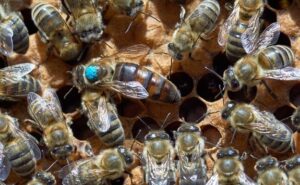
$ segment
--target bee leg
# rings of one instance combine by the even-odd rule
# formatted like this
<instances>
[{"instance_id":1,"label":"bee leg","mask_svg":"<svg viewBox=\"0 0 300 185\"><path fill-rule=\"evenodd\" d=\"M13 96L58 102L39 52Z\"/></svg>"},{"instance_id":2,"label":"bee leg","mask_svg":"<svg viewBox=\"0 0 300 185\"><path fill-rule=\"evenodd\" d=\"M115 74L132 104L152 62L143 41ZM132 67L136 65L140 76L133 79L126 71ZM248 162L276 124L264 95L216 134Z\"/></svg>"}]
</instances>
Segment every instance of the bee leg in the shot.
<instances>
[{"instance_id":1,"label":"bee leg","mask_svg":"<svg viewBox=\"0 0 300 185\"><path fill-rule=\"evenodd\" d=\"M133 185L133 180L132 182L133 176L133 174L132 173L128 171L124 171L124 173L128 175L130 179L131 185Z\"/></svg>"},{"instance_id":2,"label":"bee leg","mask_svg":"<svg viewBox=\"0 0 300 185\"><path fill-rule=\"evenodd\" d=\"M182 24L183 24L186 12L186 11L183 5L179 5L180 7L179 21L175 24L175 29L179 28Z\"/></svg>"},{"instance_id":3,"label":"bee leg","mask_svg":"<svg viewBox=\"0 0 300 185\"><path fill-rule=\"evenodd\" d=\"M260 81L262 82L262 83L266 88L268 92L273 98L273 99L278 100L278 97L277 96L271 89L267 84L265 81L265 80Z\"/></svg>"},{"instance_id":4,"label":"bee leg","mask_svg":"<svg viewBox=\"0 0 300 185\"><path fill-rule=\"evenodd\" d=\"M32 125L34 127L38 129L42 128L41 127L38 123L33 120L29 119L24 119L23 123L24 121L24 123L28 123Z\"/></svg>"}]
</instances>

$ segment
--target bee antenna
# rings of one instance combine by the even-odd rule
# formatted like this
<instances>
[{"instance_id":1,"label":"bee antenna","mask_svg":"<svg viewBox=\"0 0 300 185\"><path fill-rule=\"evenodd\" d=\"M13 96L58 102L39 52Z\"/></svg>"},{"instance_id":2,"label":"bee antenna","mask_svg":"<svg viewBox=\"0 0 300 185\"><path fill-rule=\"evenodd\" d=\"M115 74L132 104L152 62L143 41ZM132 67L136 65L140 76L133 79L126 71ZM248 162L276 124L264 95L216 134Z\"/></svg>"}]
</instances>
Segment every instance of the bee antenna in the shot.
<instances>
[{"instance_id":1,"label":"bee antenna","mask_svg":"<svg viewBox=\"0 0 300 185\"><path fill-rule=\"evenodd\" d=\"M137 137L138 137L141 132L141 129L139 129L139 130L136 136L135 136L133 141L130 147L130 150L132 150Z\"/></svg>"},{"instance_id":2,"label":"bee antenna","mask_svg":"<svg viewBox=\"0 0 300 185\"><path fill-rule=\"evenodd\" d=\"M157 18L150 14L145 12L139 11L139 13L146 15L161 23L161 21Z\"/></svg>"},{"instance_id":3,"label":"bee antenna","mask_svg":"<svg viewBox=\"0 0 300 185\"><path fill-rule=\"evenodd\" d=\"M170 66L168 79L170 79L171 74L173 66L173 58L171 56L171 61Z\"/></svg>"},{"instance_id":4,"label":"bee antenna","mask_svg":"<svg viewBox=\"0 0 300 185\"><path fill-rule=\"evenodd\" d=\"M202 115L199 120L201 120L207 116L215 113L219 113L220 111L219 109L218 111L210 112L208 112Z\"/></svg>"},{"instance_id":5,"label":"bee antenna","mask_svg":"<svg viewBox=\"0 0 300 185\"><path fill-rule=\"evenodd\" d=\"M44 171L47 172L56 164L58 160L55 161Z\"/></svg>"},{"instance_id":6,"label":"bee antenna","mask_svg":"<svg viewBox=\"0 0 300 185\"><path fill-rule=\"evenodd\" d=\"M64 99L68 98L67 97L75 87L75 86L74 84L64 96Z\"/></svg>"},{"instance_id":7,"label":"bee antenna","mask_svg":"<svg viewBox=\"0 0 300 185\"><path fill-rule=\"evenodd\" d=\"M147 124L143 119L138 116L137 117L141 122L142 123L150 130L154 130L148 125Z\"/></svg>"},{"instance_id":8,"label":"bee antenna","mask_svg":"<svg viewBox=\"0 0 300 185\"><path fill-rule=\"evenodd\" d=\"M106 44L110 49L114 48L108 44L108 43L104 41L105 46Z\"/></svg>"},{"instance_id":9,"label":"bee antenna","mask_svg":"<svg viewBox=\"0 0 300 185\"><path fill-rule=\"evenodd\" d=\"M236 133L237 130L235 128L231 139L230 144L232 144L235 137Z\"/></svg>"},{"instance_id":10,"label":"bee antenna","mask_svg":"<svg viewBox=\"0 0 300 185\"><path fill-rule=\"evenodd\" d=\"M221 76L215 71L211 69L206 66L204 68L210 72L215 75L224 82L224 80L222 76Z\"/></svg>"},{"instance_id":11,"label":"bee antenna","mask_svg":"<svg viewBox=\"0 0 300 185\"><path fill-rule=\"evenodd\" d=\"M291 115L287 117L280 120L282 122L287 120L291 118L293 116Z\"/></svg>"},{"instance_id":12,"label":"bee antenna","mask_svg":"<svg viewBox=\"0 0 300 185\"><path fill-rule=\"evenodd\" d=\"M166 116L164 121L160 128L160 129L164 128L164 126L169 118L171 114L172 113L168 113L167 116Z\"/></svg>"}]
</instances>

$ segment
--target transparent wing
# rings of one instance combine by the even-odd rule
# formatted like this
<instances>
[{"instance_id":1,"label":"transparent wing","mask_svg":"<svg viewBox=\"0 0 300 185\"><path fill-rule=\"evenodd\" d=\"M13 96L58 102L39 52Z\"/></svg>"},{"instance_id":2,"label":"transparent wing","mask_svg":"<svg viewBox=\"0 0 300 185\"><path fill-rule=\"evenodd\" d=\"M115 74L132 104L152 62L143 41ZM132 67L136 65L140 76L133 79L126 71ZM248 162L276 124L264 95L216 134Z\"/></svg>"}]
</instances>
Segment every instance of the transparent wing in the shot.
<instances>
[{"instance_id":1,"label":"transparent wing","mask_svg":"<svg viewBox=\"0 0 300 185\"><path fill-rule=\"evenodd\" d=\"M98 85L101 87L106 87L123 95L131 98L138 99L146 99L149 95L147 91L143 86L142 84L136 81L122 82L124 81L114 81L110 82L107 82L103 84L99 83Z\"/></svg>"},{"instance_id":2,"label":"transparent wing","mask_svg":"<svg viewBox=\"0 0 300 185\"><path fill-rule=\"evenodd\" d=\"M43 98L48 101L49 107L53 113L54 114L61 120L65 119L64 118L62 112L62 110L60 102L58 97L54 89L48 88L44 91Z\"/></svg>"},{"instance_id":3,"label":"transparent wing","mask_svg":"<svg viewBox=\"0 0 300 185\"><path fill-rule=\"evenodd\" d=\"M239 7L237 3L236 3L234 8L230 15L229 16L224 23L222 27L221 25L220 31L218 35L218 44L221 46L225 46L227 39L229 31L233 28L232 27L237 21L239 17Z\"/></svg>"},{"instance_id":4,"label":"transparent wing","mask_svg":"<svg viewBox=\"0 0 300 185\"><path fill-rule=\"evenodd\" d=\"M12 54L13 50L13 39L12 41L13 34L13 30L9 27L4 27L4 25L0 24L0 53L1 53L6 56L10 56Z\"/></svg>"},{"instance_id":5,"label":"transparent wing","mask_svg":"<svg viewBox=\"0 0 300 185\"><path fill-rule=\"evenodd\" d=\"M41 158L41 153L40 149L37 144L38 142L34 137L29 134L25 132L23 132L33 153L36 160L40 160Z\"/></svg>"},{"instance_id":6,"label":"transparent wing","mask_svg":"<svg viewBox=\"0 0 300 185\"><path fill-rule=\"evenodd\" d=\"M286 68L270 70L265 70L264 73L263 78L279 80L284 80L289 81L296 80L300 80L300 69L292 67L284 67Z\"/></svg>"},{"instance_id":7,"label":"transparent wing","mask_svg":"<svg viewBox=\"0 0 300 185\"><path fill-rule=\"evenodd\" d=\"M171 162L168 154L168 157L167 157L158 164L154 158L148 154L147 153L148 170L149 177L150 181L158 182L162 182L167 180L168 178L169 173L170 169L170 162Z\"/></svg>"},{"instance_id":8,"label":"transparent wing","mask_svg":"<svg viewBox=\"0 0 300 185\"><path fill-rule=\"evenodd\" d=\"M213 174L206 184L207 185L219 185L218 174L216 173L214 174Z\"/></svg>"},{"instance_id":9,"label":"transparent wing","mask_svg":"<svg viewBox=\"0 0 300 185\"><path fill-rule=\"evenodd\" d=\"M248 176L244 173L240 173L239 177L240 183L240 184L249 185L256 185L256 183Z\"/></svg>"},{"instance_id":10,"label":"transparent wing","mask_svg":"<svg viewBox=\"0 0 300 185\"><path fill-rule=\"evenodd\" d=\"M251 35L255 34L255 32L251 32L254 30L247 29L243 34L242 33L241 40L243 47L247 53L251 53L255 51L255 50L259 50L267 47L267 46L275 44L278 40L280 33L280 25L276 22L277 23L273 23L267 27L259 37L258 39L252 37L255 37ZM257 25L258 27L260 26L258 25Z\"/></svg>"},{"instance_id":11,"label":"transparent wing","mask_svg":"<svg viewBox=\"0 0 300 185\"><path fill-rule=\"evenodd\" d=\"M21 78L28 74L34 69L35 69L36 65L31 63L22 63L24 64L19 64L11 66L6 67L2 69L0 69L0 82L3 83L7 82L14 83L19 82L17 81L23 79Z\"/></svg>"},{"instance_id":12,"label":"transparent wing","mask_svg":"<svg viewBox=\"0 0 300 185\"><path fill-rule=\"evenodd\" d=\"M94 158L91 158L87 159L82 159L71 163L67 165L66 165L59 170L58 173L58 177L61 179L65 178L67 175L71 173L71 171L75 170L77 169L79 165L83 165L85 163L89 162L90 160L94 160Z\"/></svg>"},{"instance_id":13,"label":"transparent wing","mask_svg":"<svg viewBox=\"0 0 300 185\"><path fill-rule=\"evenodd\" d=\"M10 174L11 166L11 165L7 157L6 158L4 154L1 154L0 165L0 179L1 181L5 181L9 175Z\"/></svg>"}]
</instances>

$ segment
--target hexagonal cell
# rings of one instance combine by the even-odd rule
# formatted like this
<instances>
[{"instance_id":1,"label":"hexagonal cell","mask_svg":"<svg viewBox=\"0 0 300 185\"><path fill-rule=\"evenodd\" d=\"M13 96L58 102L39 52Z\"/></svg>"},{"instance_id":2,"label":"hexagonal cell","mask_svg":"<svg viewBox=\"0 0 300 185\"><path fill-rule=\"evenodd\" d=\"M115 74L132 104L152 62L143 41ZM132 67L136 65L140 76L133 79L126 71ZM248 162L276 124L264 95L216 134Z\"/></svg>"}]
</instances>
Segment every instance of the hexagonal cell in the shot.
<instances>
[{"instance_id":1,"label":"hexagonal cell","mask_svg":"<svg viewBox=\"0 0 300 185\"><path fill-rule=\"evenodd\" d=\"M291 121L291 116L293 113L295 109L290 106L286 105L280 107L275 110L274 115L277 119L281 121L290 127L293 131L294 133L296 130L292 124Z\"/></svg>"},{"instance_id":2,"label":"hexagonal cell","mask_svg":"<svg viewBox=\"0 0 300 185\"><path fill-rule=\"evenodd\" d=\"M177 130L180 126L182 123L181 121L175 121L173 122L168 124L164 129L169 135L172 140L176 139L175 138L174 135L174 131L178 131Z\"/></svg>"},{"instance_id":3,"label":"hexagonal cell","mask_svg":"<svg viewBox=\"0 0 300 185\"><path fill-rule=\"evenodd\" d=\"M188 98L183 101L179 108L179 117L184 119L185 121L189 122L193 122L195 123L201 121L204 117L207 111L207 107L205 103L204 103L199 99L195 97L190 97L192 98Z\"/></svg>"},{"instance_id":4,"label":"hexagonal cell","mask_svg":"<svg viewBox=\"0 0 300 185\"><path fill-rule=\"evenodd\" d=\"M111 184L116 185L123 185L124 183L124 179L125 181L124 177L121 177L110 181Z\"/></svg>"},{"instance_id":5,"label":"hexagonal cell","mask_svg":"<svg viewBox=\"0 0 300 185\"><path fill-rule=\"evenodd\" d=\"M290 89L289 95L289 99L292 104L296 106L300 106L300 83L299 83L295 85Z\"/></svg>"},{"instance_id":6,"label":"hexagonal cell","mask_svg":"<svg viewBox=\"0 0 300 185\"><path fill-rule=\"evenodd\" d=\"M270 6L275 9L277 10L281 10L286 9L293 3L293 0L269 0L267 1L269 5Z\"/></svg>"},{"instance_id":7,"label":"hexagonal cell","mask_svg":"<svg viewBox=\"0 0 300 185\"><path fill-rule=\"evenodd\" d=\"M120 104L117 104L117 110L119 115L124 117L133 118L134 118L139 115L145 111L145 108L141 102L139 101L128 98L122 98L122 100Z\"/></svg>"},{"instance_id":8,"label":"hexagonal cell","mask_svg":"<svg viewBox=\"0 0 300 185\"><path fill-rule=\"evenodd\" d=\"M197 85L197 92L199 96L200 96L207 101L208 101L212 102L222 98L222 93L219 93L222 91L224 84L223 86L223 81L215 75L210 73L209 73L205 75L199 80L199 81Z\"/></svg>"},{"instance_id":9,"label":"hexagonal cell","mask_svg":"<svg viewBox=\"0 0 300 185\"><path fill-rule=\"evenodd\" d=\"M33 21L31 15L31 9L26 8L26 9L21 10L21 13L24 19L24 22L27 28L30 35L31 35L37 32L38 30Z\"/></svg>"},{"instance_id":10,"label":"hexagonal cell","mask_svg":"<svg viewBox=\"0 0 300 185\"><path fill-rule=\"evenodd\" d=\"M257 91L257 87L256 86L252 87L249 89L248 87L244 86L241 90L236 92L228 91L228 97L232 100L234 100L240 102L250 103L256 96Z\"/></svg>"},{"instance_id":11,"label":"hexagonal cell","mask_svg":"<svg viewBox=\"0 0 300 185\"><path fill-rule=\"evenodd\" d=\"M276 44L281 45L283 45L291 47L291 40L290 39L285 33L281 32L280 31L280 35Z\"/></svg>"},{"instance_id":12,"label":"hexagonal cell","mask_svg":"<svg viewBox=\"0 0 300 185\"><path fill-rule=\"evenodd\" d=\"M146 134L148 134L149 131L157 129L160 129L160 127L157 122L153 119L149 117L143 117L139 119L134 123L134 124L132 128L132 136L137 140L142 143L144 142L144 138Z\"/></svg>"},{"instance_id":13,"label":"hexagonal cell","mask_svg":"<svg viewBox=\"0 0 300 185\"><path fill-rule=\"evenodd\" d=\"M94 134L89 128L87 125L88 118L86 116L82 116L78 119L74 120L72 125L70 126L72 130L74 135L77 139L84 140L85 140L93 136L94 136Z\"/></svg>"},{"instance_id":14,"label":"hexagonal cell","mask_svg":"<svg viewBox=\"0 0 300 185\"><path fill-rule=\"evenodd\" d=\"M262 27L266 27L268 25L277 21L277 17L276 12L275 12L267 7L265 7L262 15L261 18L262 19L264 20L264 26Z\"/></svg>"},{"instance_id":15,"label":"hexagonal cell","mask_svg":"<svg viewBox=\"0 0 300 185\"><path fill-rule=\"evenodd\" d=\"M178 72L174 73L169 76L169 80L174 83L179 90L181 94L182 97L186 96L192 92L193 88L193 79L187 73L183 72Z\"/></svg>"},{"instance_id":16,"label":"hexagonal cell","mask_svg":"<svg viewBox=\"0 0 300 185\"><path fill-rule=\"evenodd\" d=\"M223 76L224 71L231 65L230 61L228 60L225 53L224 52L220 52L219 54L215 56L213 60L213 65L212 63L214 71L216 71L219 75Z\"/></svg>"},{"instance_id":17,"label":"hexagonal cell","mask_svg":"<svg viewBox=\"0 0 300 185\"><path fill-rule=\"evenodd\" d=\"M216 147L221 141L222 137L221 133L215 126L208 124L206 125L202 125L200 126L202 134L203 137L206 138L205 148L210 149Z\"/></svg>"},{"instance_id":18,"label":"hexagonal cell","mask_svg":"<svg viewBox=\"0 0 300 185\"><path fill-rule=\"evenodd\" d=\"M75 111L77 110L75 109L80 109L81 105L81 96L76 88L73 88L69 93L69 90L73 87L71 86L64 86L57 91L57 95L60 101L62 107L62 111L65 113L71 113ZM64 96L68 93L68 94L65 98Z\"/></svg>"}]
</instances>

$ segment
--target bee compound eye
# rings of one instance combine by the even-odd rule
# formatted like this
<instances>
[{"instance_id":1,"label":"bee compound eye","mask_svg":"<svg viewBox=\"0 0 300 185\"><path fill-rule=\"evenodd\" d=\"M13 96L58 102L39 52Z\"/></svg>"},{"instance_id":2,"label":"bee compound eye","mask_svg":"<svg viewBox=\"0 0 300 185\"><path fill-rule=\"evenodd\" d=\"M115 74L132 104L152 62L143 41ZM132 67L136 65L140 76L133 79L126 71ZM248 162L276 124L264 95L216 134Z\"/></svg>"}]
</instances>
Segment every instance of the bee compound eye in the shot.
<instances>
[{"instance_id":1,"label":"bee compound eye","mask_svg":"<svg viewBox=\"0 0 300 185\"><path fill-rule=\"evenodd\" d=\"M231 81L231 85L233 89L235 89L239 88L240 84L238 80L234 79Z\"/></svg>"}]
</instances>

